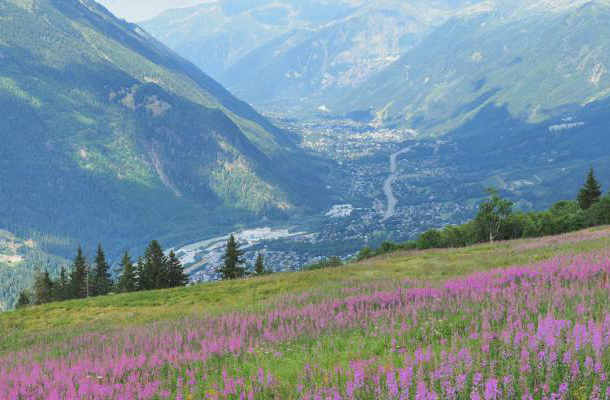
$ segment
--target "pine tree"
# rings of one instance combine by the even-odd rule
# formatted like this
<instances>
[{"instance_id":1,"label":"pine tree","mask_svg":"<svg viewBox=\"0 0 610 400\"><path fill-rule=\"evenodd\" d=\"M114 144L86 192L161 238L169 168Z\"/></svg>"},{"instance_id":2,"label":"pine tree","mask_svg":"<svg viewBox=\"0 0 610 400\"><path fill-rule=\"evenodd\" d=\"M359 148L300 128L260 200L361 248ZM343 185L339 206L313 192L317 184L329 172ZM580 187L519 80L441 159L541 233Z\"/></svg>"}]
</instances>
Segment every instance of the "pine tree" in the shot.
<instances>
[{"instance_id":1,"label":"pine tree","mask_svg":"<svg viewBox=\"0 0 610 400\"><path fill-rule=\"evenodd\" d=\"M130 256L126 251L120 263L121 271L121 275L119 279L118 284L119 291L124 292L133 292L137 290L137 282L136 269L134 266Z\"/></svg>"},{"instance_id":2,"label":"pine tree","mask_svg":"<svg viewBox=\"0 0 610 400\"><path fill-rule=\"evenodd\" d=\"M258 252L256 260L255 265L254 271L255 269L255 274L259 276L267 274L267 272L264 265L264 259L262 253Z\"/></svg>"},{"instance_id":3,"label":"pine tree","mask_svg":"<svg viewBox=\"0 0 610 400\"><path fill-rule=\"evenodd\" d=\"M40 270L37 270L36 273L34 285L34 296L35 304L39 305L49 303L53 300L53 283L48 272L48 271L41 272Z\"/></svg>"},{"instance_id":4,"label":"pine tree","mask_svg":"<svg viewBox=\"0 0 610 400\"><path fill-rule=\"evenodd\" d=\"M190 278L184 273L184 269L182 264L175 254L173 250L170 251L167 263L168 263L167 268L167 280L168 278L167 286L171 288L174 287L184 286L188 284Z\"/></svg>"},{"instance_id":5,"label":"pine tree","mask_svg":"<svg viewBox=\"0 0 610 400\"><path fill-rule=\"evenodd\" d=\"M113 284L110 273L110 267L106 260L104 252L101 245L99 243L94 262L93 281L92 279L91 290L93 296L107 295L112 289Z\"/></svg>"},{"instance_id":6,"label":"pine tree","mask_svg":"<svg viewBox=\"0 0 610 400\"><path fill-rule=\"evenodd\" d=\"M146 290L158 289L167 287L167 258L164 254L162 248L156 240L153 240L144 253L143 268L143 289Z\"/></svg>"},{"instance_id":7,"label":"pine tree","mask_svg":"<svg viewBox=\"0 0 610 400\"><path fill-rule=\"evenodd\" d=\"M73 262L70 275L69 298L86 298L89 292L88 287L89 267L81 247L79 246L76 258Z\"/></svg>"},{"instance_id":8,"label":"pine tree","mask_svg":"<svg viewBox=\"0 0 610 400\"><path fill-rule=\"evenodd\" d=\"M577 200L582 210L587 210L594 204L600 200L602 194L600 185L596 179L593 168L591 168L584 186L580 191L577 197Z\"/></svg>"},{"instance_id":9,"label":"pine tree","mask_svg":"<svg viewBox=\"0 0 610 400\"><path fill-rule=\"evenodd\" d=\"M233 234L231 235L227 243L224 259L224 263L222 267L218 268L216 272L220 274L222 280L230 280L244 277L246 274L245 268L241 267L245 262L242 257L243 254Z\"/></svg>"},{"instance_id":10,"label":"pine tree","mask_svg":"<svg viewBox=\"0 0 610 400\"><path fill-rule=\"evenodd\" d=\"M26 289L21 292L18 299L16 306L16 308L24 308L30 305L31 303L31 295L30 291Z\"/></svg>"}]
</instances>

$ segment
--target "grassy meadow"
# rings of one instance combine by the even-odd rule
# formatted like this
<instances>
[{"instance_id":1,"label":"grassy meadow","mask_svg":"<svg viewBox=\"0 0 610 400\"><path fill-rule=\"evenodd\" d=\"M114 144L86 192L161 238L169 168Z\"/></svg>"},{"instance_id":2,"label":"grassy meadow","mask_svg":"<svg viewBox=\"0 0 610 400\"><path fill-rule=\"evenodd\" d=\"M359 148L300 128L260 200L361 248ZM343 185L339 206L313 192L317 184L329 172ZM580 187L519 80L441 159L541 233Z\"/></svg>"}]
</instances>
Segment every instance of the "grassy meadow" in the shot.
<instances>
[{"instance_id":1,"label":"grassy meadow","mask_svg":"<svg viewBox=\"0 0 610 400\"><path fill-rule=\"evenodd\" d=\"M610 227L603 227L559 236L479 245L470 248L400 252L333 269L281 274L230 282L220 282L170 290L145 292L50 304L0 315L0 398L91 398L191 398L361 399L374 398L420 399L523 398L605 398L608 387L605 374L610 370L610 352L605 350L610 341L610 307L608 275L610 268Z\"/></svg>"}]
</instances>

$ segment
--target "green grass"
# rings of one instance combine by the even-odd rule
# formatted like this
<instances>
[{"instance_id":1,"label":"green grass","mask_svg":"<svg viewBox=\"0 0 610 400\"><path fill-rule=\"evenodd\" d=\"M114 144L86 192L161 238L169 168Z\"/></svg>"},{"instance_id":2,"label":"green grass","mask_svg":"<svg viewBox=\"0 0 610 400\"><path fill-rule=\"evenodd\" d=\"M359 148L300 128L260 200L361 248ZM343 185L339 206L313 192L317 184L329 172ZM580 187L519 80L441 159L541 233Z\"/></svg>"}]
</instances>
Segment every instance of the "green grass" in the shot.
<instances>
[{"instance_id":1,"label":"green grass","mask_svg":"<svg viewBox=\"0 0 610 400\"><path fill-rule=\"evenodd\" d=\"M588 253L607 248L610 244L610 228L602 227L555 238L522 240L479 245L466 248L419 251L398 252L333 269L276 274L259 278L228 282L221 282L198 285L186 288L133 293L56 303L0 314L0 351L20 349L37 342L58 340L87 331L103 331L122 326L138 325L208 314L217 314L234 310L263 310L286 297L308 291L314 293L321 298L334 295L342 288L363 284L370 284L407 279L422 280L435 284L450 278L482 270L524 264L546 259L562 254ZM608 232L608 236L598 237L600 231Z\"/></svg>"}]
</instances>

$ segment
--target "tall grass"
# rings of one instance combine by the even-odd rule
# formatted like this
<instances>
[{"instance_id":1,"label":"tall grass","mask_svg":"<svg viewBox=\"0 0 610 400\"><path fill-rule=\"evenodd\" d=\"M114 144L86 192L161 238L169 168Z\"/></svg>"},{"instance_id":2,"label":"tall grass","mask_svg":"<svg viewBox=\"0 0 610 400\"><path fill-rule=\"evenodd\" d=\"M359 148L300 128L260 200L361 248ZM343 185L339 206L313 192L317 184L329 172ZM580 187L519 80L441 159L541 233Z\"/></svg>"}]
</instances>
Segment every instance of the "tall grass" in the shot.
<instances>
[{"instance_id":1,"label":"tall grass","mask_svg":"<svg viewBox=\"0 0 610 400\"><path fill-rule=\"evenodd\" d=\"M187 398L368 399L372 398L413 399L575 399L606 398L610 391L607 375L610 370L610 252L605 236L584 234L549 242L545 247L524 246L527 242L503 243L453 251L448 250L400 254L349 267L210 286L229 295L233 289L238 297L206 308L188 308L180 316L146 323L101 324L69 337L34 335L26 348L17 345L0 357L0 398L78 399ZM447 274L434 275L432 280L414 270L413 258L423 265L442 261ZM87 305L102 312L101 299L67 305L66 314L88 311ZM135 309L138 302L155 309L140 295L121 299ZM190 298L190 288L168 294L168 299ZM45 308L17 314L26 319L29 313L44 312ZM478 269L466 259L480 262ZM516 266L503 265L512 259ZM105 300L116 305L119 299ZM491 268L495 261L501 268Z\"/></svg>"}]
</instances>

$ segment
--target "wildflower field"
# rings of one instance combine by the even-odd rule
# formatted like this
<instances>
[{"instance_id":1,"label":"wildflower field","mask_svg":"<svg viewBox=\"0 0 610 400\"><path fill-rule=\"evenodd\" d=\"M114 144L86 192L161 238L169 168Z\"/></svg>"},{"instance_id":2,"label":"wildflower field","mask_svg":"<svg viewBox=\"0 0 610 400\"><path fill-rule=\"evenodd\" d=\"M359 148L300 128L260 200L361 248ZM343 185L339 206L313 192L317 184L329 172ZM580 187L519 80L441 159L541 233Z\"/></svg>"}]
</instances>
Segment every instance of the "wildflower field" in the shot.
<instances>
[{"instance_id":1,"label":"wildflower field","mask_svg":"<svg viewBox=\"0 0 610 400\"><path fill-rule=\"evenodd\" d=\"M400 253L336 269L289 274L165 291L70 302L0 315L0 399L440 399L610 399L610 279L610 229L604 228L550 238L492 244L460 249ZM196 303L205 295L206 304Z\"/></svg>"}]
</instances>

